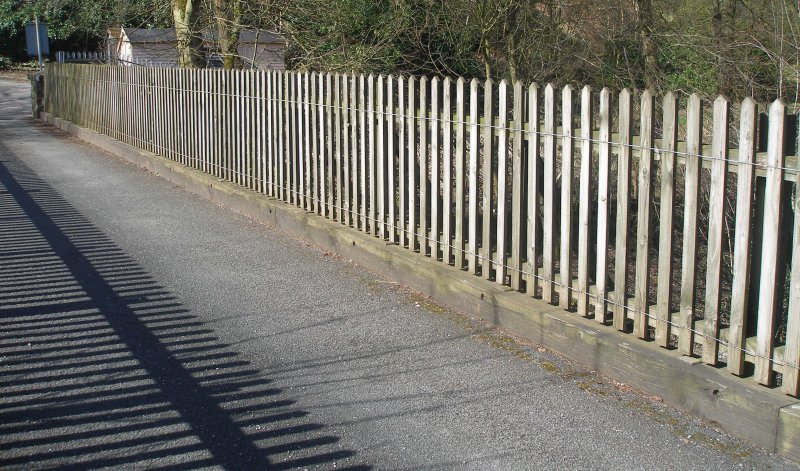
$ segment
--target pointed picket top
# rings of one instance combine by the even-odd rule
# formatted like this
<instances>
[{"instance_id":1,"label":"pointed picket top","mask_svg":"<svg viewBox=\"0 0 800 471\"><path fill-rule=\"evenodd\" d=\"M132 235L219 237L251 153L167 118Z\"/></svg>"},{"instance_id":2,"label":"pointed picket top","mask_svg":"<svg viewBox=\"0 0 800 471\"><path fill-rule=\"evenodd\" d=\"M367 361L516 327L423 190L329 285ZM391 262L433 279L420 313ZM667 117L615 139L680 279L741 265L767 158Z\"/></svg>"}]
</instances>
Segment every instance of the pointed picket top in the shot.
<instances>
[{"instance_id":1,"label":"pointed picket top","mask_svg":"<svg viewBox=\"0 0 800 471\"><path fill-rule=\"evenodd\" d=\"M747 97L742 101L739 115L743 118L747 116L755 123L754 116L757 116L757 104L751 97ZM754 125L751 126L743 126L740 133L740 142L745 141L751 141L755 144ZM740 156L745 153L740 152Z\"/></svg>"},{"instance_id":2,"label":"pointed picket top","mask_svg":"<svg viewBox=\"0 0 800 471\"><path fill-rule=\"evenodd\" d=\"M673 109L674 108L676 107L674 106L677 102L677 98L673 92L669 91L663 98L663 103L665 108L668 104L673 105Z\"/></svg>"},{"instance_id":3,"label":"pointed picket top","mask_svg":"<svg viewBox=\"0 0 800 471\"><path fill-rule=\"evenodd\" d=\"M773 113L780 114L784 114L785 112L786 106L782 99L777 99L771 103L769 108L770 118L772 118Z\"/></svg>"},{"instance_id":4,"label":"pointed picket top","mask_svg":"<svg viewBox=\"0 0 800 471\"><path fill-rule=\"evenodd\" d=\"M531 94L538 94L539 87L535 82L531 82L528 88L528 92Z\"/></svg>"},{"instance_id":5,"label":"pointed picket top","mask_svg":"<svg viewBox=\"0 0 800 471\"><path fill-rule=\"evenodd\" d=\"M489 89L493 86L494 82L491 78L487 78L484 83L484 86L488 89Z\"/></svg>"},{"instance_id":6,"label":"pointed picket top","mask_svg":"<svg viewBox=\"0 0 800 471\"><path fill-rule=\"evenodd\" d=\"M653 91L649 89L645 89L642 93L641 98L642 104L646 101L650 101L654 100L655 96L654 92Z\"/></svg>"},{"instance_id":7,"label":"pointed picket top","mask_svg":"<svg viewBox=\"0 0 800 471\"><path fill-rule=\"evenodd\" d=\"M555 92L555 88L553 84L552 83L548 83L545 87L545 93L548 95L553 96Z\"/></svg>"},{"instance_id":8,"label":"pointed picket top","mask_svg":"<svg viewBox=\"0 0 800 471\"><path fill-rule=\"evenodd\" d=\"M603 87L601 91L600 90L600 95L601 99L610 104L611 94L611 90L607 87Z\"/></svg>"},{"instance_id":9,"label":"pointed picket top","mask_svg":"<svg viewBox=\"0 0 800 471\"><path fill-rule=\"evenodd\" d=\"M434 76L431 80L431 84L433 88L434 84L435 84L437 87L440 80L438 76Z\"/></svg>"},{"instance_id":10,"label":"pointed picket top","mask_svg":"<svg viewBox=\"0 0 800 471\"><path fill-rule=\"evenodd\" d=\"M420 87L424 87L426 86L428 81L428 77L423 75L424 76L419 77L419 79Z\"/></svg>"},{"instance_id":11,"label":"pointed picket top","mask_svg":"<svg viewBox=\"0 0 800 471\"><path fill-rule=\"evenodd\" d=\"M463 77L459 77L456 82L459 87L463 87L463 86L465 82ZM478 79L473 79L476 80Z\"/></svg>"},{"instance_id":12,"label":"pointed picket top","mask_svg":"<svg viewBox=\"0 0 800 471\"><path fill-rule=\"evenodd\" d=\"M718 133L727 133L729 103L727 98L720 94L714 101L713 104L714 136Z\"/></svg>"},{"instance_id":13,"label":"pointed picket top","mask_svg":"<svg viewBox=\"0 0 800 471\"><path fill-rule=\"evenodd\" d=\"M572 95L574 91L574 87L572 87L572 85L567 84L569 85L565 85L562 90L562 96L565 97L569 95L570 96Z\"/></svg>"},{"instance_id":14,"label":"pointed picket top","mask_svg":"<svg viewBox=\"0 0 800 471\"><path fill-rule=\"evenodd\" d=\"M631 101L632 95L631 91L627 88L624 88L620 91L619 96L621 102L625 101L630 102Z\"/></svg>"},{"instance_id":15,"label":"pointed picket top","mask_svg":"<svg viewBox=\"0 0 800 471\"><path fill-rule=\"evenodd\" d=\"M448 76L449 77L445 77L443 81L443 86L444 88L448 88L451 86L451 82L452 82L451 78Z\"/></svg>"},{"instance_id":16,"label":"pointed picket top","mask_svg":"<svg viewBox=\"0 0 800 471\"><path fill-rule=\"evenodd\" d=\"M591 86L587 85L582 88L581 93L581 107L582 111L581 115L583 120L591 120L592 104L592 93L593 91Z\"/></svg>"}]
</instances>

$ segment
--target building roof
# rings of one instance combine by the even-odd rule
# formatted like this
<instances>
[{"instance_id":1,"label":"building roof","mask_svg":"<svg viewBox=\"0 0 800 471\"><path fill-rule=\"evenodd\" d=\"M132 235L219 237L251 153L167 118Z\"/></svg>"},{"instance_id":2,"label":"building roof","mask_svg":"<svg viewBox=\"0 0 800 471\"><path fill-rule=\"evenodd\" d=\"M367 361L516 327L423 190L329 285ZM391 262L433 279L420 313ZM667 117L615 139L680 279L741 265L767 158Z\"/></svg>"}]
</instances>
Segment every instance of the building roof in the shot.
<instances>
[{"instance_id":1,"label":"building roof","mask_svg":"<svg viewBox=\"0 0 800 471\"><path fill-rule=\"evenodd\" d=\"M130 43L160 43L177 42L177 37L174 28L154 28L150 29L142 28L122 28L123 32Z\"/></svg>"},{"instance_id":2,"label":"building roof","mask_svg":"<svg viewBox=\"0 0 800 471\"><path fill-rule=\"evenodd\" d=\"M250 43L255 43L257 38L258 43L286 43L285 39L278 33L264 30L258 30L246 29L240 31L239 38L239 42Z\"/></svg>"}]
</instances>

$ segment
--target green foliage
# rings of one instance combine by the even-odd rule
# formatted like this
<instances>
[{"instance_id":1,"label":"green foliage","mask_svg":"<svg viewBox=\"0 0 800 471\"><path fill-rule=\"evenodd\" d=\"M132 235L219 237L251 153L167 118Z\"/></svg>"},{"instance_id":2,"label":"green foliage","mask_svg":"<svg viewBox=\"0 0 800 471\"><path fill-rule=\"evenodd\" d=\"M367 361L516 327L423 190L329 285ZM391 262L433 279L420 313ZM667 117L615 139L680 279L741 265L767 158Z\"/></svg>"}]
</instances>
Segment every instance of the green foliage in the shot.
<instances>
[{"instance_id":1,"label":"green foliage","mask_svg":"<svg viewBox=\"0 0 800 471\"><path fill-rule=\"evenodd\" d=\"M712 55L705 53L699 45L687 44L676 44L664 43L660 49L659 61L662 65L663 79L662 88L668 90L702 94L710 96L716 93L718 88L717 79L717 71L715 65L715 59Z\"/></svg>"}]
</instances>

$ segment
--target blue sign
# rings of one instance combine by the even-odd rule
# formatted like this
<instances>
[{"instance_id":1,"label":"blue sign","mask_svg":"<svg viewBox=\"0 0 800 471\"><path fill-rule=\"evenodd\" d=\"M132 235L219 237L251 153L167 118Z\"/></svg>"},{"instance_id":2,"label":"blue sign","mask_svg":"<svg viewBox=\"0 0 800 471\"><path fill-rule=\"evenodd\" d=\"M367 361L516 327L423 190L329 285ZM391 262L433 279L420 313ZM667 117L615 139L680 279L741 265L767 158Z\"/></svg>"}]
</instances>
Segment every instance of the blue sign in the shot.
<instances>
[{"instance_id":1,"label":"blue sign","mask_svg":"<svg viewBox=\"0 0 800 471\"><path fill-rule=\"evenodd\" d=\"M38 56L36 36L36 27L35 23L31 22L26 24L25 28L26 36L26 44L27 54L30 56ZM49 55L49 47L46 23L42 22L38 22L39 36L39 46L41 49L42 56Z\"/></svg>"}]
</instances>

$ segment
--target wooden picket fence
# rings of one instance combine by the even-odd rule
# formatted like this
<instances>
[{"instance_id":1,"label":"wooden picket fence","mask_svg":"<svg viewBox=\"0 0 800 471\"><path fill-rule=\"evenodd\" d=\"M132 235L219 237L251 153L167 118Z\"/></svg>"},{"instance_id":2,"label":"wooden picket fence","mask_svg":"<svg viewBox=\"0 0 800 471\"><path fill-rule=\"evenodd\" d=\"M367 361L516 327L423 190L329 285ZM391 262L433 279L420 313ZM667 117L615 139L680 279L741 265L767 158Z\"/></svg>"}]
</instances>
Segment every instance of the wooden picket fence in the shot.
<instances>
[{"instance_id":1,"label":"wooden picket fence","mask_svg":"<svg viewBox=\"0 0 800 471\"><path fill-rule=\"evenodd\" d=\"M671 93L658 100L653 94L572 89L420 77L371 76L273 71L188 70L64 64L47 65L44 104L48 112L124 142L296 206L479 276L595 319L597 323L721 367L797 397L800 386L800 204L798 163L793 142L785 143L786 106L778 100L763 111L750 99L732 105L723 96L708 104L695 95L680 99Z\"/></svg>"}]
</instances>

